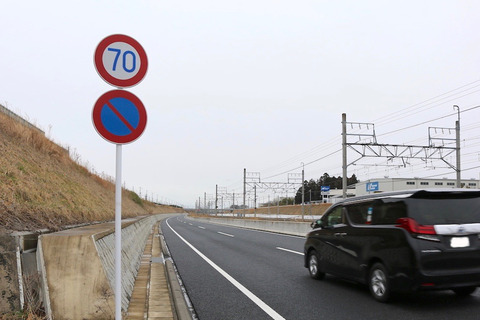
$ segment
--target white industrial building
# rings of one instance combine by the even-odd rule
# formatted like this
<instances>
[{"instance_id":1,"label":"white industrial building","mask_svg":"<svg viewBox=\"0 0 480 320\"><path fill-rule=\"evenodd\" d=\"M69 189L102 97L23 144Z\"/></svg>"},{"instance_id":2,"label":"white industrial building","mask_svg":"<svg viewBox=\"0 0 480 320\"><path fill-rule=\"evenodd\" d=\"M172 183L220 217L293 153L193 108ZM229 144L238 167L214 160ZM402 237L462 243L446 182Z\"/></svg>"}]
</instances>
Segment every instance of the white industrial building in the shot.
<instances>
[{"instance_id":1,"label":"white industrial building","mask_svg":"<svg viewBox=\"0 0 480 320\"><path fill-rule=\"evenodd\" d=\"M456 188L456 179L434 179L412 178L382 178L380 179L372 179L360 182L355 185L355 192L356 196L359 196L373 193L404 190L411 189L441 188ZM461 180L462 188L480 189L480 180L471 179L469 180Z\"/></svg>"}]
</instances>

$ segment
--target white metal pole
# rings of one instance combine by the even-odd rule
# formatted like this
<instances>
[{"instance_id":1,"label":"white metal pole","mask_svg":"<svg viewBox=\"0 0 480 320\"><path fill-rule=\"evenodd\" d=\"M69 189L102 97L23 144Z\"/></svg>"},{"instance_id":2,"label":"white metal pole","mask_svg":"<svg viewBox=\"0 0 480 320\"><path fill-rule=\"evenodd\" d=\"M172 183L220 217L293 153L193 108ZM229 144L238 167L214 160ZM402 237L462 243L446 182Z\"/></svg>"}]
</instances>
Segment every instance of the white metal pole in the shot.
<instances>
[{"instance_id":1,"label":"white metal pole","mask_svg":"<svg viewBox=\"0 0 480 320\"><path fill-rule=\"evenodd\" d=\"M343 174L342 180L343 198L345 199L347 196L347 148L346 144L347 144L346 122L346 114L342 112L342 176ZM323 201L323 197L322 195L322 199Z\"/></svg>"},{"instance_id":2,"label":"white metal pole","mask_svg":"<svg viewBox=\"0 0 480 320\"><path fill-rule=\"evenodd\" d=\"M305 210L305 201L304 203L305 193L304 176L304 164L302 161L301 165L302 163L302 221L304 220Z\"/></svg>"},{"instance_id":3,"label":"white metal pole","mask_svg":"<svg viewBox=\"0 0 480 320\"><path fill-rule=\"evenodd\" d=\"M122 298L121 291L122 293L121 262L122 249L121 232L121 204L122 200L121 193L121 188L122 158L122 145L117 143L116 148L116 175L115 198L115 320L122 320L121 304Z\"/></svg>"},{"instance_id":4,"label":"white metal pole","mask_svg":"<svg viewBox=\"0 0 480 320\"><path fill-rule=\"evenodd\" d=\"M457 188L461 188L461 171L460 150L460 110L458 106L454 104L454 109L457 109L458 115L458 119L455 123L456 137L456 186Z\"/></svg>"}]
</instances>

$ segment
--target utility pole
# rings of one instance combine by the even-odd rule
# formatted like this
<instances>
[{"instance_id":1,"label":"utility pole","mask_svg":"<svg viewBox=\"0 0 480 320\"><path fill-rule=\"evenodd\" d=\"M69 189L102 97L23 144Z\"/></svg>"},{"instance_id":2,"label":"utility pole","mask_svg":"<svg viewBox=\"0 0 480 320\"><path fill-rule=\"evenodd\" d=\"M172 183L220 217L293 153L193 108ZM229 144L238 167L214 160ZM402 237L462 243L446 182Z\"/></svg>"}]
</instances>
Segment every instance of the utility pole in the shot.
<instances>
[{"instance_id":1,"label":"utility pole","mask_svg":"<svg viewBox=\"0 0 480 320\"><path fill-rule=\"evenodd\" d=\"M216 184L215 202L215 216L217 216L218 212L218 184Z\"/></svg>"},{"instance_id":2,"label":"utility pole","mask_svg":"<svg viewBox=\"0 0 480 320\"><path fill-rule=\"evenodd\" d=\"M375 129L373 123L360 123L346 122L346 114L342 113L342 150L343 162L342 166L343 172L343 177L342 181L343 189L343 197L346 198L347 184L347 167L366 157L379 158L386 158L390 160L397 158L403 161L403 166L410 164L405 159L420 159L426 162L432 159L441 160L457 172L457 187L461 187L460 148L460 110L458 106L454 106L458 113L458 118L455 128L443 128L429 127L429 145L425 146L413 145L383 144L379 144L376 139ZM437 129L451 131L455 131L456 139L451 139L443 137L440 138L436 136ZM372 131L365 133L347 133L347 125L352 126L358 126L360 130L362 125ZM359 154L361 156L347 165L347 146ZM456 151L456 166L450 163L447 159L448 156ZM443 143L448 140L456 140L456 147L451 147ZM358 140L355 142L348 142L347 136L354 136ZM442 146L435 146L434 141L441 140ZM432 137L431 131L435 131Z\"/></svg>"},{"instance_id":3,"label":"utility pole","mask_svg":"<svg viewBox=\"0 0 480 320\"><path fill-rule=\"evenodd\" d=\"M245 217L246 198L246 168L244 168L244 176L243 193L243 217Z\"/></svg>"},{"instance_id":4,"label":"utility pole","mask_svg":"<svg viewBox=\"0 0 480 320\"><path fill-rule=\"evenodd\" d=\"M204 204L205 212L207 212L207 208L206 210L207 206L206 197L206 192L204 192Z\"/></svg>"},{"instance_id":5,"label":"utility pole","mask_svg":"<svg viewBox=\"0 0 480 320\"><path fill-rule=\"evenodd\" d=\"M268 195L268 203L267 201L268 207L268 214L270 214L270 195Z\"/></svg>"},{"instance_id":6,"label":"utility pole","mask_svg":"<svg viewBox=\"0 0 480 320\"><path fill-rule=\"evenodd\" d=\"M304 201L305 196L304 179L304 164L302 161L301 165L302 163L302 221L304 220L305 210L305 205Z\"/></svg>"},{"instance_id":7,"label":"utility pole","mask_svg":"<svg viewBox=\"0 0 480 320\"><path fill-rule=\"evenodd\" d=\"M343 174L342 180L343 198L345 199L347 196L347 144L346 123L346 114L342 112L342 176Z\"/></svg>"},{"instance_id":8,"label":"utility pole","mask_svg":"<svg viewBox=\"0 0 480 320\"><path fill-rule=\"evenodd\" d=\"M254 217L256 217L256 203L257 199L256 190L256 184L254 187Z\"/></svg>"},{"instance_id":9,"label":"utility pole","mask_svg":"<svg viewBox=\"0 0 480 320\"><path fill-rule=\"evenodd\" d=\"M455 125L456 135L456 186L457 188L461 188L461 172L460 151L460 110L458 106L454 104L453 109L457 109L458 117L458 118Z\"/></svg>"}]
</instances>

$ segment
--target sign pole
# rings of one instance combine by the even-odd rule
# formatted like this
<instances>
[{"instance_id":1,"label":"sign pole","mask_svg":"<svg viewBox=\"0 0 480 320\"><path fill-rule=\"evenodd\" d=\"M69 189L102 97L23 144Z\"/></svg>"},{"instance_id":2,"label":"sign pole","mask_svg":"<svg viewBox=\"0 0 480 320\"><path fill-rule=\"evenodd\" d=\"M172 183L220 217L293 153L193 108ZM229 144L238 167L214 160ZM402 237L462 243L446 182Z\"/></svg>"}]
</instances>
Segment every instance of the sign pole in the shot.
<instances>
[{"instance_id":1,"label":"sign pole","mask_svg":"<svg viewBox=\"0 0 480 320\"><path fill-rule=\"evenodd\" d=\"M122 207L122 144L133 142L143 133L147 120L146 110L141 100L131 93L123 90L112 90L102 95L94 105L92 116L94 126L98 133L108 141L116 144L116 171L115 194L115 247L114 251L115 263L115 280L114 284L115 298L115 320L122 320L122 248L121 231ZM142 46L134 39L126 35L116 34L104 38L98 45L94 54L94 65L100 77L108 83L120 89L138 84L145 76L148 66L147 56Z\"/></svg>"},{"instance_id":2,"label":"sign pole","mask_svg":"<svg viewBox=\"0 0 480 320\"><path fill-rule=\"evenodd\" d=\"M121 223L122 215L121 208L122 196L121 192L122 170L122 145L117 143L116 148L116 174L115 197L115 315L115 319L119 320L122 319L121 307L122 305L122 288L121 284L122 280L121 275L122 274L121 269L122 264L121 263L122 248L121 233Z\"/></svg>"}]
</instances>

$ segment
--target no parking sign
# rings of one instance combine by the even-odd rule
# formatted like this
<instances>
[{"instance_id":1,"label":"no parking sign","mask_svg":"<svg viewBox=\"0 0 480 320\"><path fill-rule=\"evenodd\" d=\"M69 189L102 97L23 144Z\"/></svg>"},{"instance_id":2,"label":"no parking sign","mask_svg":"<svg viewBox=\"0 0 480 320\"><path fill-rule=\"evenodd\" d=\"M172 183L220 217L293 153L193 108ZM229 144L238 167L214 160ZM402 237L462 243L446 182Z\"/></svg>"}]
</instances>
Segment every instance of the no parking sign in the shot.
<instances>
[{"instance_id":1,"label":"no parking sign","mask_svg":"<svg viewBox=\"0 0 480 320\"><path fill-rule=\"evenodd\" d=\"M146 126L147 120L147 115L143 104L140 99L130 92L122 90L112 90L102 95L95 103L92 116L95 129L104 138L112 143L123 144L132 142L138 138L143 132Z\"/></svg>"}]
</instances>

